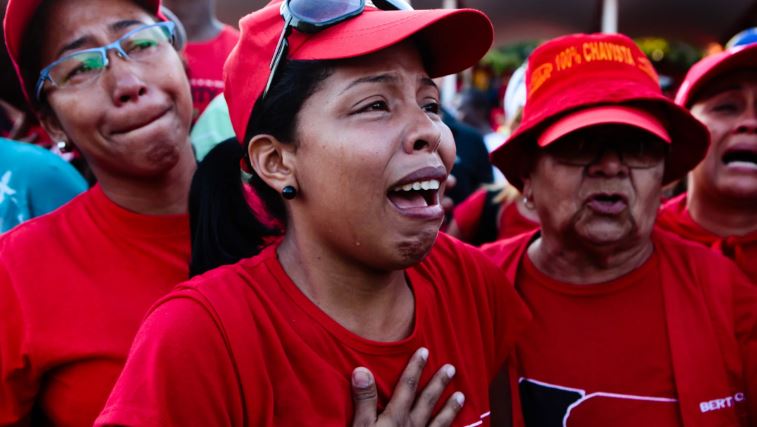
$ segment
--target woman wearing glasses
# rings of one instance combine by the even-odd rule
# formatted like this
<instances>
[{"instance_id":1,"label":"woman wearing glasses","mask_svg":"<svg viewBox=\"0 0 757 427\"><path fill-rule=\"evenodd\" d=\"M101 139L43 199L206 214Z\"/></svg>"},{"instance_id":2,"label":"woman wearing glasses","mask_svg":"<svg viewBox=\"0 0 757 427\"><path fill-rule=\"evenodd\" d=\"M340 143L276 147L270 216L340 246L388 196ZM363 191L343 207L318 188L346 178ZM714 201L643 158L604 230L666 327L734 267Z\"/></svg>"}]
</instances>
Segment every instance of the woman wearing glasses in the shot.
<instances>
[{"instance_id":1,"label":"woman wearing glasses","mask_svg":"<svg viewBox=\"0 0 757 427\"><path fill-rule=\"evenodd\" d=\"M239 186L219 185L225 174L229 183L238 182L240 160L246 152L258 193L287 226L282 238L267 247L246 230L263 227L234 209L206 210L196 221L193 270L198 273L230 262L181 285L153 308L140 329L126 366L96 425L252 425L256 426L347 425L354 412L357 425L381 425L394 418L404 425L421 425L431 411L434 425L449 424L455 415L454 425L491 425L489 384L507 356L528 314L501 273L475 250L438 233L444 214L439 202L441 186L454 163L454 143L439 114L439 90L430 79L474 65L492 43L491 23L479 12L468 10L381 10L355 2L353 10L331 11L329 2L306 0L272 4L240 20L241 38L226 65L225 93L236 135L246 148L220 146L207 157L214 171L199 170L193 193L199 206L235 206L223 198L242 198ZM414 408L389 401L396 383L410 385L399 392L415 396L415 389L435 381L449 384L437 403L422 394ZM427 366L419 381L410 380L403 368L409 359ZM321 14L322 26L302 8L310 5ZM349 394L351 384L359 390L354 404ZM235 234L243 238L218 240ZM204 187L212 192L194 194ZM376 405L384 411L377 419Z\"/></svg>"},{"instance_id":2,"label":"woman wearing glasses","mask_svg":"<svg viewBox=\"0 0 757 427\"><path fill-rule=\"evenodd\" d=\"M80 150L99 180L95 187L53 213L26 223L0 238L0 425L92 425L119 373L139 324L149 306L187 276L190 250L187 202L191 178L196 166L188 138L192 107L190 91L181 59L172 43L175 28L158 14L159 1L95 0L42 1L36 0L10 0L6 14L4 36L28 98L51 136Z\"/></svg>"},{"instance_id":3,"label":"woman wearing glasses","mask_svg":"<svg viewBox=\"0 0 757 427\"><path fill-rule=\"evenodd\" d=\"M515 369L526 426L754 426L757 419L747 420L747 411L756 409L757 385L757 290L727 258L654 228L662 186L683 176L704 157L709 141L707 128L661 93L658 79L647 58L630 38L617 34L574 34L550 40L533 51L528 60L527 98L520 127L493 154L493 161L535 207L541 226L540 230L484 246L507 274L536 316L517 345ZM721 405L715 396L725 396Z\"/></svg>"}]
</instances>

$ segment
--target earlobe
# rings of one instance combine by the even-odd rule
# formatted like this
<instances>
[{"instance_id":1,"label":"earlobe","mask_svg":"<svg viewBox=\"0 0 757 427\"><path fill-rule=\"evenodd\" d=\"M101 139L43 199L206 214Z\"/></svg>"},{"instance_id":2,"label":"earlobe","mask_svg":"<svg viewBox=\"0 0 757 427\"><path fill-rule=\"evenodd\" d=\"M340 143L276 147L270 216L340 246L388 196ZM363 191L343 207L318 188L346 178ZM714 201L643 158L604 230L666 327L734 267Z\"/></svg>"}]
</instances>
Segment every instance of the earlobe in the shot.
<instances>
[{"instance_id":1,"label":"earlobe","mask_svg":"<svg viewBox=\"0 0 757 427\"><path fill-rule=\"evenodd\" d=\"M281 142L276 138L270 135L263 134L257 135L248 143L248 152L252 167L258 176L270 187L279 190L288 185L297 185L294 175L294 168L292 167L294 151L288 145Z\"/></svg>"}]
</instances>

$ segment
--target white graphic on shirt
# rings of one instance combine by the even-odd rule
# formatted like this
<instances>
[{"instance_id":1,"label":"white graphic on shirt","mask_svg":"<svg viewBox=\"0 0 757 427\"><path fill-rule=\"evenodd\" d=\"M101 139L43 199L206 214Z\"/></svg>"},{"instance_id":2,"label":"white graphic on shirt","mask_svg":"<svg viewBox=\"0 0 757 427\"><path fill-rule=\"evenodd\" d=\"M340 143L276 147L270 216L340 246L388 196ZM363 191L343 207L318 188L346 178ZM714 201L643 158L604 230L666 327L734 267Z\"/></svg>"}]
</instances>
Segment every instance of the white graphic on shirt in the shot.
<instances>
[{"instance_id":1,"label":"white graphic on shirt","mask_svg":"<svg viewBox=\"0 0 757 427\"><path fill-rule=\"evenodd\" d=\"M568 406L563 417L562 422L563 427L566 427L572 411L578 406L593 398L602 397L630 400L657 402L677 402L677 399L664 397L644 396L605 392L600 392L586 393L586 390L561 386L523 377L519 377L519 383L528 382L548 388L556 389L578 394L581 397Z\"/></svg>"},{"instance_id":2,"label":"white graphic on shirt","mask_svg":"<svg viewBox=\"0 0 757 427\"><path fill-rule=\"evenodd\" d=\"M483 420L491 415L491 413L489 410L481 415L479 421L477 421L473 423L465 425L464 427L475 427L479 426L483 424Z\"/></svg>"},{"instance_id":3,"label":"white graphic on shirt","mask_svg":"<svg viewBox=\"0 0 757 427\"><path fill-rule=\"evenodd\" d=\"M12 171L8 170L0 179L0 203L4 202L6 196L12 196L16 194L16 191L10 187L10 180L12 176Z\"/></svg>"},{"instance_id":4,"label":"white graphic on shirt","mask_svg":"<svg viewBox=\"0 0 757 427\"><path fill-rule=\"evenodd\" d=\"M12 176L12 171L9 170L4 173L0 179L0 205L6 204L6 206L10 204L10 208L5 208L5 212L17 212L15 223L20 223L25 220L23 210L19 208L19 204L17 198L15 197L17 191L11 187L10 183ZM5 222L6 218L11 220L11 226L14 224L12 219L0 215L0 233L8 227Z\"/></svg>"}]
</instances>

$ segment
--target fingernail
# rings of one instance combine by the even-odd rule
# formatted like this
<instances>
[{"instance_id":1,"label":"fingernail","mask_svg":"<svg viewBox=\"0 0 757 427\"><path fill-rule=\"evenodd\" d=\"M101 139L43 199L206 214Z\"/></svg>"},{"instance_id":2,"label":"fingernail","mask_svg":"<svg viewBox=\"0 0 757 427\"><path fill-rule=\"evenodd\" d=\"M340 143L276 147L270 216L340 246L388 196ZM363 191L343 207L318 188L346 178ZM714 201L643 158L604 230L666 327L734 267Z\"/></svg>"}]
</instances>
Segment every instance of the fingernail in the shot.
<instances>
[{"instance_id":1,"label":"fingernail","mask_svg":"<svg viewBox=\"0 0 757 427\"><path fill-rule=\"evenodd\" d=\"M459 392L455 392L453 395L453 399L457 402L458 405L463 406L463 405L465 401L465 397L463 393Z\"/></svg>"},{"instance_id":2,"label":"fingernail","mask_svg":"<svg viewBox=\"0 0 757 427\"><path fill-rule=\"evenodd\" d=\"M445 368L445 372L449 379L450 377L450 379L455 376L456 371L455 367L452 365L446 365Z\"/></svg>"},{"instance_id":3,"label":"fingernail","mask_svg":"<svg viewBox=\"0 0 757 427\"><path fill-rule=\"evenodd\" d=\"M353 372L352 379L353 385L360 388L364 388L370 386L371 382L371 377L369 373L364 369L357 369Z\"/></svg>"},{"instance_id":4,"label":"fingernail","mask_svg":"<svg viewBox=\"0 0 757 427\"><path fill-rule=\"evenodd\" d=\"M428 359L429 354L429 350L426 348L420 348L418 351L418 355L425 361L429 360Z\"/></svg>"}]
</instances>

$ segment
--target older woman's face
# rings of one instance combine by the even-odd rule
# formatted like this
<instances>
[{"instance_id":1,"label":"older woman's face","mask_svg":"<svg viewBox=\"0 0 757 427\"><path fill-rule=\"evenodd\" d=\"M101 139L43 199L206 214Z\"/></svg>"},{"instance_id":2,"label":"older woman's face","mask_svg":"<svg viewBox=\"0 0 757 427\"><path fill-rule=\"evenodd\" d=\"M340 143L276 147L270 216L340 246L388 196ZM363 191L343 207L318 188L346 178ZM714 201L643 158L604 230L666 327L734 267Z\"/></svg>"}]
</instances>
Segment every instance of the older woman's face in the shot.
<instances>
[{"instance_id":1,"label":"older woman's face","mask_svg":"<svg viewBox=\"0 0 757 427\"><path fill-rule=\"evenodd\" d=\"M409 42L370 55L342 62L304 104L298 116L296 162L295 174L300 190L296 203L292 204L292 227L307 231L313 242L325 249L360 264L383 270L394 270L416 263L426 255L435 239L443 218L439 189L452 167L455 159L455 146L450 130L441 120L438 89L426 72L416 48Z\"/></svg>"},{"instance_id":2,"label":"older woman's face","mask_svg":"<svg viewBox=\"0 0 757 427\"><path fill-rule=\"evenodd\" d=\"M703 93L691 108L691 113L708 127L711 135L711 145L705 158L692 173L692 184L700 191L705 191L736 199L757 199L757 72L752 71L733 74L720 79L709 88L705 88Z\"/></svg>"},{"instance_id":3,"label":"older woman's face","mask_svg":"<svg viewBox=\"0 0 757 427\"><path fill-rule=\"evenodd\" d=\"M655 153L651 162L647 159L648 167L631 167L626 160L627 156L615 142L633 143L635 137L625 134L640 135L638 130L622 126L585 129L582 133L590 141L597 137L603 146L613 147L598 151L596 156L584 167L563 161L562 154L550 148L558 148L565 140L556 142L545 150L541 150L529 177L524 180L524 193L533 200L541 223L543 236L565 246L592 246L632 244L649 238L660 202L661 185L663 174L664 149L660 140L654 141ZM573 153L564 149L563 153Z\"/></svg>"},{"instance_id":4,"label":"older woman's face","mask_svg":"<svg viewBox=\"0 0 757 427\"><path fill-rule=\"evenodd\" d=\"M100 180L106 177L152 177L170 170L187 151L188 135L192 111L190 89L180 57L172 47L168 46L148 62L121 58L113 51L109 52L110 64L94 82L84 87L48 87L46 97L52 113L43 117L43 122L54 138L72 141L86 158ZM40 62L45 65L76 50L97 47L110 43L134 28L155 21L144 10L130 0L69 0L55 2L51 8L44 36Z\"/></svg>"}]
</instances>

